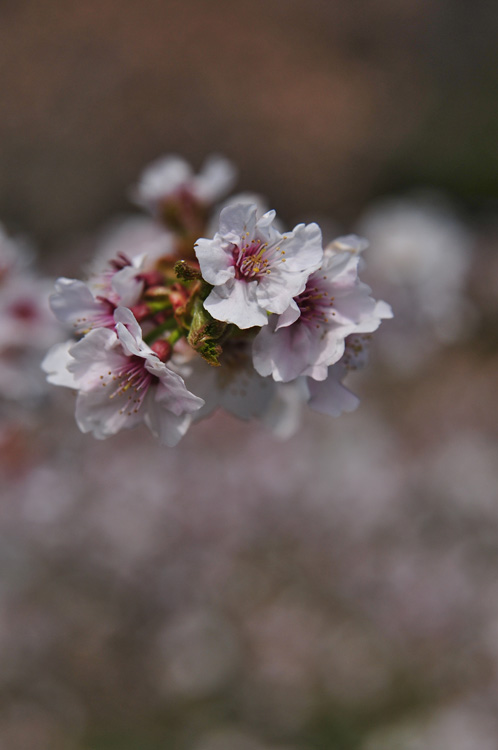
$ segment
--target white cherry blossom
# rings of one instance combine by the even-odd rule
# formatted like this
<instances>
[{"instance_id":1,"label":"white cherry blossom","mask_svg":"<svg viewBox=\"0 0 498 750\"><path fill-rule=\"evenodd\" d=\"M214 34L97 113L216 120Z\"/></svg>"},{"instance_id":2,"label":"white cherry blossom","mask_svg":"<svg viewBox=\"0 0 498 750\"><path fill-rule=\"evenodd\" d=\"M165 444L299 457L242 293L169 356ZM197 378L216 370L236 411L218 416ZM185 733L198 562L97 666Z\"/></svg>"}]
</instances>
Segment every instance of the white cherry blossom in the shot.
<instances>
[{"instance_id":1,"label":"white cherry blossom","mask_svg":"<svg viewBox=\"0 0 498 750\"><path fill-rule=\"evenodd\" d=\"M203 237L196 242L196 253L203 278L214 287L204 303L205 308L215 319L232 323L243 329L255 326L265 326L268 322L268 313L284 313L294 297L304 290L308 276L319 265L322 258L321 232L317 224L298 224L292 232L282 235L274 226L275 211L270 211L258 218L258 206L241 203L228 206L221 212L219 230L212 240Z\"/></svg>"},{"instance_id":2,"label":"white cherry blossom","mask_svg":"<svg viewBox=\"0 0 498 750\"><path fill-rule=\"evenodd\" d=\"M50 307L59 321L72 328L75 333L83 334L94 328L104 327L114 329L114 312L118 306L131 307L139 300L143 287L142 277L144 256L139 256L131 262L124 255L110 262L105 270L95 275L86 283L78 280L61 277L56 281L55 291L50 297Z\"/></svg>"},{"instance_id":3,"label":"white cherry blossom","mask_svg":"<svg viewBox=\"0 0 498 750\"><path fill-rule=\"evenodd\" d=\"M346 337L353 333L365 333L374 331L380 324L382 318L391 317L392 313L388 305L377 303L370 295L371 289L358 279L359 254L348 250L341 252L327 248L321 267L310 276L303 292L293 299L285 312L279 316L272 316L269 326L259 332L253 344L253 359L256 370L263 376L272 375L276 381L288 382L303 374L317 380L324 380L327 376L328 368L340 360L344 352ZM345 247L338 240L336 247Z\"/></svg>"},{"instance_id":4,"label":"white cherry blossom","mask_svg":"<svg viewBox=\"0 0 498 750\"><path fill-rule=\"evenodd\" d=\"M170 446L176 445L189 427L193 413L203 405L203 400L188 391L182 378L163 363L142 339L141 330L132 313L125 308L119 307L115 313L116 331L106 328L95 328L76 344L59 345L50 351L42 365L50 382L79 390L76 405L76 418L78 425L83 432L92 432L95 437L102 439L144 421L152 432L163 443Z\"/></svg>"}]
</instances>

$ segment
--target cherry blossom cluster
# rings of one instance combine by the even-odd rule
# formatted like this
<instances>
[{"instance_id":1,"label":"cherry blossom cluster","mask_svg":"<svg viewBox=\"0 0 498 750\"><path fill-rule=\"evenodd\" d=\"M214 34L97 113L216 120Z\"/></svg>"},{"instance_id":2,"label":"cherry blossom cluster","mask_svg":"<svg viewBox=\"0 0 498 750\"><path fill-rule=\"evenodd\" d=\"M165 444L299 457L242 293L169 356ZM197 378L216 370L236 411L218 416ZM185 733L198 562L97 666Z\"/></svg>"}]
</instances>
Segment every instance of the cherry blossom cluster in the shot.
<instances>
[{"instance_id":1,"label":"cherry blossom cluster","mask_svg":"<svg viewBox=\"0 0 498 750\"><path fill-rule=\"evenodd\" d=\"M290 433L302 404L332 416L355 409L359 400L342 383L348 372L364 364L368 337L392 312L387 304L373 299L370 289L357 276L367 242L354 235L339 238L324 248L318 224L300 224L287 232L259 197L245 194L233 197L220 206L216 203L230 191L236 174L232 165L222 157L211 157L197 176L181 158L168 156L147 167L133 192L134 201L147 210L150 218L132 219L112 232L95 261L87 282L60 277L50 303L57 318L72 329L74 338L51 348L42 365L50 382L77 390L76 419L80 429L102 439L142 422L166 445L175 446L191 424L221 406L242 419L260 418L282 435Z\"/></svg>"}]
</instances>

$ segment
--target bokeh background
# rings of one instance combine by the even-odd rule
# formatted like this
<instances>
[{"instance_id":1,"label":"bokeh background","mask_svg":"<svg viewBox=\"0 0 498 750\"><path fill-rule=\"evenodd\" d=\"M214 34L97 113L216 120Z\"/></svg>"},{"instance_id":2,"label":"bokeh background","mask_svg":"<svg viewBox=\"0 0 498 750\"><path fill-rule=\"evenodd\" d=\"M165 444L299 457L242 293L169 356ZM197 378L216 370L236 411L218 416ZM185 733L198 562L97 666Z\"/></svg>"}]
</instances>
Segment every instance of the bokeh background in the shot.
<instances>
[{"instance_id":1,"label":"bokeh background","mask_svg":"<svg viewBox=\"0 0 498 750\"><path fill-rule=\"evenodd\" d=\"M43 0L2 0L0 7L0 219L11 233L27 235L37 244L39 270L46 275L81 275L100 231L112 217L133 211L127 196L144 165L165 152L178 152L198 168L206 155L221 151L240 168L239 189L262 192L288 223L318 219L329 233L363 228L381 248L399 230L377 206L386 195L403 201L408 237L421 254L447 253L420 293L414 260L396 277L393 259L371 261L369 278L376 294L392 302L397 318L378 333L369 368L353 382L363 401L358 412L334 420L307 414L297 435L283 443L258 424L245 424L219 414L194 427L177 449L163 449L141 430L101 443L76 431L71 394L51 392L41 399L2 397L0 413L0 750L496 750L498 739L498 402L497 398L498 186L498 9L491 3L455 3L448 0L231 0L90 0L80 4ZM452 298L441 318L437 303L444 293Z\"/></svg>"}]
</instances>

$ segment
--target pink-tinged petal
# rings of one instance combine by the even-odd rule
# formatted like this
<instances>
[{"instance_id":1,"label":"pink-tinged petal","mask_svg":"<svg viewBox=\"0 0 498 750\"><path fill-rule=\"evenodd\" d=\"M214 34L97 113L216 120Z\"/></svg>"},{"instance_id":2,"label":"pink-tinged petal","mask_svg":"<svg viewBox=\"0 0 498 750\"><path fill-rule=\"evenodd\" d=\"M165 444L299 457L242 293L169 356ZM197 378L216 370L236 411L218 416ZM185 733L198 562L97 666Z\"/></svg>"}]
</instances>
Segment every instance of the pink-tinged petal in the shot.
<instances>
[{"instance_id":1,"label":"pink-tinged petal","mask_svg":"<svg viewBox=\"0 0 498 750\"><path fill-rule=\"evenodd\" d=\"M126 392L109 393L105 388L86 391L80 391L77 398L75 415L78 426L83 433L92 432L97 439L104 439L115 434L121 430L131 428L142 421L143 415L131 408L129 398Z\"/></svg>"},{"instance_id":2,"label":"pink-tinged petal","mask_svg":"<svg viewBox=\"0 0 498 750\"><path fill-rule=\"evenodd\" d=\"M257 218L257 206L245 203L227 205L220 213L219 228L219 234L223 236L235 233L240 238L247 233L249 237L252 237L256 226Z\"/></svg>"},{"instance_id":3,"label":"pink-tinged petal","mask_svg":"<svg viewBox=\"0 0 498 750\"><path fill-rule=\"evenodd\" d=\"M277 382L289 382L302 374L304 368L311 357L311 350L315 343L307 328L303 326L298 326L293 329L289 327L274 332L269 328L262 329L256 337L253 343L253 363L257 372L263 376L272 375Z\"/></svg>"},{"instance_id":4,"label":"pink-tinged petal","mask_svg":"<svg viewBox=\"0 0 498 750\"><path fill-rule=\"evenodd\" d=\"M359 325L360 323L373 318L378 322L373 330L379 326L380 319L374 315L375 307L375 301L370 295L370 288L363 284L358 284L349 289L334 288L334 301L333 310L335 314L333 323L336 327L343 326Z\"/></svg>"},{"instance_id":5,"label":"pink-tinged petal","mask_svg":"<svg viewBox=\"0 0 498 750\"><path fill-rule=\"evenodd\" d=\"M279 316L275 327L275 331L293 324L301 316L301 312L297 304L293 298L288 308Z\"/></svg>"},{"instance_id":6,"label":"pink-tinged petal","mask_svg":"<svg viewBox=\"0 0 498 750\"><path fill-rule=\"evenodd\" d=\"M287 309L291 303L293 298L300 294L305 288L307 276L306 274L275 272L272 269L272 273L263 278L258 284L257 291L257 298L259 306L263 309L276 314L283 314Z\"/></svg>"},{"instance_id":7,"label":"pink-tinged petal","mask_svg":"<svg viewBox=\"0 0 498 750\"><path fill-rule=\"evenodd\" d=\"M330 255L326 255L319 272L332 276L334 280L334 287L338 289L343 288L348 288L355 283L358 277L358 266L360 258L356 255L347 252Z\"/></svg>"},{"instance_id":8,"label":"pink-tinged petal","mask_svg":"<svg viewBox=\"0 0 498 750\"><path fill-rule=\"evenodd\" d=\"M307 404L314 410L328 415L336 417L345 412L352 412L357 408L360 402L359 398L345 387L341 382L332 367L329 373L329 377L325 380L319 381L308 379L307 383L310 393L310 398Z\"/></svg>"},{"instance_id":9,"label":"pink-tinged petal","mask_svg":"<svg viewBox=\"0 0 498 750\"><path fill-rule=\"evenodd\" d=\"M74 376L80 389L86 391L95 388L102 388L102 382L107 382L114 372L126 358L119 344L116 333L106 328L98 328L91 331L82 339L71 347L69 351L73 359L68 363L68 369Z\"/></svg>"},{"instance_id":10,"label":"pink-tinged petal","mask_svg":"<svg viewBox=\"0 0 498 750\"><path fill-rule=\"evenodd\" d=\"M54 345L47 353L41 364L42 369L47 375L47 381L52 384L77 389L78 385L77 381L73 373L68 370L68 365L74 360L69 352L74 344L73 339L62 343Z\"/></svg>"},{"instance_id":11,"label":"pink-tinged petal","mask_svg":"<svg viewBox=\"0 0 498 750\"><path fill-rule=\"evenodd\" d=\"M318 267L323 258L322 235L320 228L315 222L308 225L299 224L289 233L283 236L279 243L281 250L285 250L285 268L286 272L306 272L306 278Z\"/></svg>"},{"instance_id":12,"label":"pink-tinged petal","mask_svg":"<svg viewBox=\"0 0 498 750\"><path fill-rule=\"evenodd\" d=\"M246 329L256 326L265 326L268 322L268 317L265 311L260 308L256 295L257 287L257 281L247 282L233 279L225 285L214 288L204 303L204 307L215 319L232 323L242 329Z\"/></svg>"},{"instance_id":13,"label":"pink-tinged petal","mask_svg":"<svg viewBox=\"0 0 498 750\"><path fill-rule=\"evenodd\" d=\"M188 390L183 379L161 362L163 370L160 376L160 381L157 385L155 393L155 403L161 404L162 407L167 409L175 415L180 416L185 413L190 414L201 408L204 404L204 400L192 393Z\"/></svg>"},{"instance_id":14,"label":"pink-tinged petal","mask_svg":"<svg viewBox=\"0 0 498 750\"><path fill-rule=\"evenodd\" d=\"M229 245L222 244L219 238L212 240L202 238L197 241L194 249L204 280L210 284L217 285L223 284L235 276L235 270L232 261L232 256Z\"/></svg>"},{"instance_id":15,"label":"pink-tinged petal","mask_svg":"<svg viewBox=\"0 0 498 750\"><path fill-rule=\"evenodd\" d=\"M143 289L144 283L138 276L140 272L139 268L135 266L126 266L115 273L112 279L111 286L117 297L121 306L130 307L136 304L140 298Z\"/></svg>"},{"instance_id":16,"label":"pink-tinged petal","mask_svg":"<svg viewBox=\"0 0 498 750\"><path fill-rule=\"evenodd\" d=\"M50 297L50 306L54 314L60 322L72 326L77 332L82 332L90 328L95 317L102 314L102 304L96 300L87 285L81 281L62 277L56 281L55 291Z\"/></svg>"},{"instance_id":17,"label":"pink-tinged petal","mask_svg":"<svg viewBox=\"0 0 498 750\"><path fill-rule=\"evenodd\" d=\"M137 338L132 335L132 334L123 323L120 322L116 324L116 333L126 355L130 356L135 355L133 356L143 357L145 356L141 339L137 343Z\"/></svg>"},{"instance_id":18,"label":"pink-tinged petal","mask_svg":"<svg viewBox=\"0 0 498 750\"><path fill-rule=\"evenodd\" d=\"M142 341L142 330L131 310L124 306L120 306L115 309L114 317L116 324L120 323L124 325L126 328L137 341Z\"/></svg>"},{"instance_id":19,"label":"pink-tinged petal","mask_svg":"<svg viewBox=\"0 0 498 750\"><path fill-rule=\"evenodd\" d=\"M196 197L204 203L209 204L216 201L232 189L236 181L237 175L237 171L234 165L227 158L217 155L210 155L206 160L199 174L193 178L192 183L193 191Z\"/></svg>"},{"instance_id":20,"label":"pink-tinged petal","mask_svg":"<svg viewBox=\"0 0 498 750\"><path fill-rule=\"evenodd\" d=\"M145 422L154 436L158 438L160 443L169 447L175 447L186 433L192 421L191 415L183 414L179 416L174 414L166 408L157 405L156 410L149 410L145 416Z\"/></svg>"}]
</instances>

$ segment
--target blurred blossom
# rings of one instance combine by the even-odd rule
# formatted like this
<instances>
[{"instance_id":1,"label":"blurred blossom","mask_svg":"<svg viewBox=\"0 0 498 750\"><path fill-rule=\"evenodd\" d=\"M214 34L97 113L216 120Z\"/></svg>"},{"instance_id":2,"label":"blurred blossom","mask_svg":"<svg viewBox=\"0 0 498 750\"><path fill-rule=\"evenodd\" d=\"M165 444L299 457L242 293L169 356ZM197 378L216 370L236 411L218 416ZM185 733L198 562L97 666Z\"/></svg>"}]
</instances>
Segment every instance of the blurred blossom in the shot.
<instances>
[{"instance_id":1,"label":"blurred blossom","mask_svg":"<svg viewBox=\"0 0 498 750\"><path fill-rule=\"evenodd\" d=\"M33 253L27 251L24 241L9 238L0 225L0 399L16 401L27 400L31 403L47 391L46 383L40 372L40 364L46 349L60 339L61 331L50 310L48 300L52 287L52 282L38 275L33 263Z\"/></svg>"},{"instance_id":2,"label":"blurred blossom","mask_svg":"<svg viewBox=\"0 0 498 750\"><path fill-rule=\"evenodd\" d=\"M198 174L194 174L192 168L183 158L173 155L168 155L157 160L147 167L144 171L137 186L133 192L136 202L155 213L170 209L172 205L185 203L196 202L202 206L210 206L226 195L233 187L236 177L236 170L233 164L223 157L214 155L208 158Z\"/></svg>"},{"instance_id":3,"label":"blurred blossom","mask_svg":"<svg viewBox=\"0 0 498 750\"><path fill-rule=\"evenodd\" d=\"M154 262L163 257L174 254L174 236L161 224L146 216L136 215L113 220L101 233L97 241L94 257L89 267L90 275L98 275L107 269L110 261L122 254L132 262L139 256L145 256L147 265L153 266Z\"/></svg>"},{"instance_id":4,"label":"blurred blossom","mask_svg":"<svg viewBox=\"0 0 498 750\"><path fill-rule=\"evenodd\" d=\"M448 201L436 194L421 197L384 199L368 208L358 222L358 231L370 240L370 247L367 252L369 273L368 277L383 296L391 302L396 317L378 343L387 362L401 372L420 367L435 347L457 341L472 332L476 321L476 310L469 301L467 285L475 239L471 231L458 216Z\"/></svg>"},{"instance_id":5,"label":"blurred blossom","mask_svg":"<svg viewBox=\"0 0 498 750\"><path fill-rule=\"evenodd\" d=\"M159 636L153 658L153 666L159 688L168 698L182 697L192 699L212 694L224 687L233 676L238 659L238 646L233 631L228 622L214 613L202 610L180 614L166 626Z\"/></svg>"}]
</instances>

